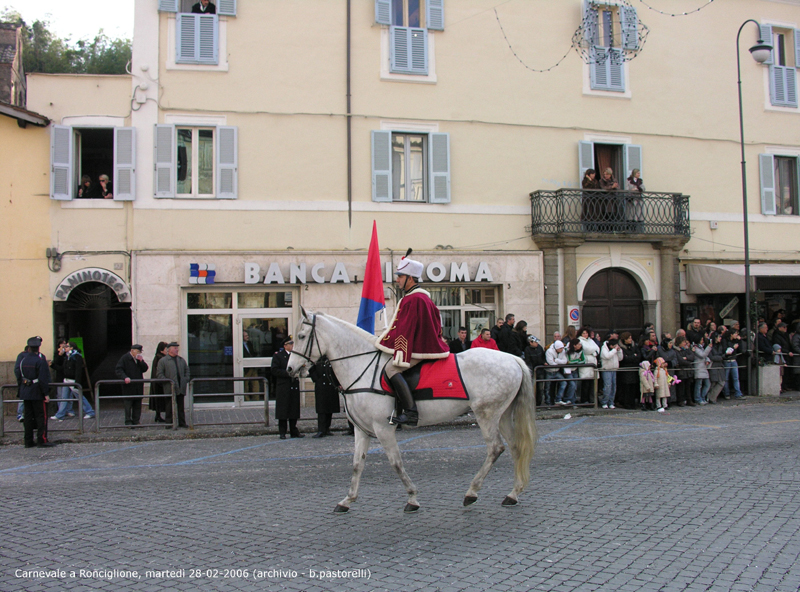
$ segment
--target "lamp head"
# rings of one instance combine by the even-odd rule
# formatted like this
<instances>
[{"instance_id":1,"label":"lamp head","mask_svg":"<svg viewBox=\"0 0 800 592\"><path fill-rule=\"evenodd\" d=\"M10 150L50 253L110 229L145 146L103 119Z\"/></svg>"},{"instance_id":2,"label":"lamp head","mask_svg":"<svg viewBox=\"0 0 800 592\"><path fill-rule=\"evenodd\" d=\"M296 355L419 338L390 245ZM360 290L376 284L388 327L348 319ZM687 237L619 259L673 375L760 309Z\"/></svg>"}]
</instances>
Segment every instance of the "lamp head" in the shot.
<instances>
[{"instance_id":1,"label":"lamp head","mask_svg":"<svg viewBox=\"0 0 800 592\"><path fill-rule=\"evenodd\" d=\"M753 58L757 63L762 64L767 60L768 60L773 47L759 39L758 43L752 47L749 50Z\"/></svg>"}]
</instances>

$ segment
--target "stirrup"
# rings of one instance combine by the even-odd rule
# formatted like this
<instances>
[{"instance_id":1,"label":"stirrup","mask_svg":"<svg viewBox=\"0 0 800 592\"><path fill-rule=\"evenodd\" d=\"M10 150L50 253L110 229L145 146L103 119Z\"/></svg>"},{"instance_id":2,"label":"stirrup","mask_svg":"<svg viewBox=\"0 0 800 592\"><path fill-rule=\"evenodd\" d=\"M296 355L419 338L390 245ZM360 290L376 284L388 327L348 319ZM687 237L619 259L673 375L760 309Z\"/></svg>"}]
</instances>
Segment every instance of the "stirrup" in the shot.
<instances>
[{"instance_id":1,"label":"stirrup","mask_svg":"<svg viewBox=\"0 0 800 592\"><path fill-rule=\"evenodd\" d=\"M415 410L406 410L398 416L392 415L389 419L391 425L407 425L412 427L418 425L418 412Z\"/></svg>"}]
</instances>

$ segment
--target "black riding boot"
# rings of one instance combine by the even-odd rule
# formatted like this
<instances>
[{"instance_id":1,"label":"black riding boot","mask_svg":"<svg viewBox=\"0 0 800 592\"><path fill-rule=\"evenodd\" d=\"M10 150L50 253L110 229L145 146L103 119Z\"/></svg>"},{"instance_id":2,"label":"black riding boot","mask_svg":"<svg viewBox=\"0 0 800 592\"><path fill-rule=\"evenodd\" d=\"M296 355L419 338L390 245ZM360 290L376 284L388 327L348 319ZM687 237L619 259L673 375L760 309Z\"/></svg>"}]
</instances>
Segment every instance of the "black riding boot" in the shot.
<instances>
[{"instance_id":1,"label":"black riding boot","mask_svg":"<svg viewBox=\"0 0 800 592\"><path fill-rule=\"evenodd\" d=\"M418 412L408 385L401 373L397 373L390 380L397 398L404 410L399 416L395 417L393 423L403 424L407 424L411 426L416 426L418 422Z\"/></svg>"}]
</instances>

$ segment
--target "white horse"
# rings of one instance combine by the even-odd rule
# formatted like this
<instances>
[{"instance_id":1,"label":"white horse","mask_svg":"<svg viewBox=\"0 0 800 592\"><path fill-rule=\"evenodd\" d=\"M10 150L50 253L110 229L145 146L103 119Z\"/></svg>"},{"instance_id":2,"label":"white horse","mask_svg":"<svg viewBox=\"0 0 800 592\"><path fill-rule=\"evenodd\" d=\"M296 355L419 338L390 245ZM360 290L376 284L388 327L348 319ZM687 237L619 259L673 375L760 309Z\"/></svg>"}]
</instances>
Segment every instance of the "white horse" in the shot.
<instances>
[{"instance_id":1,"label":"white horse","mask_svg":"<svg viewBox=\"0 0 800 592\"><path fill-rule=\"evenodd\" d=\"M408 496L404 512L413 512L419 509L416 487L404 469L395 435L395 426L388 421L395 408L395 398L384 394L380 384L380 372L391 356L374 348L375 336L349 323L322 313L307 314L302 308L302 317L295 332L295 345L288 362L288 372L295 376L324 355L328 357L337 378L343 387L346 413L355 427L355 444L352 475L348 494L335 508L335 512L346 512L357 498L360 478L364 468L370 436L377 437L390 462L405 486ZM484 348L475 348L458 354L459 368L470 400L441 399L417 401L420 427L448 421L473 410L488 449L486 459L471 483L463 501L464 507L474 503L484 480L495 461L505 449L502 438L510 445L514 466L514 487L501 504L507 506L518 504L518 496L528 484L530 476L530 463L536 447L535 402L530 373L524 361L515 356Z\"/></svg>"}]
</instances>

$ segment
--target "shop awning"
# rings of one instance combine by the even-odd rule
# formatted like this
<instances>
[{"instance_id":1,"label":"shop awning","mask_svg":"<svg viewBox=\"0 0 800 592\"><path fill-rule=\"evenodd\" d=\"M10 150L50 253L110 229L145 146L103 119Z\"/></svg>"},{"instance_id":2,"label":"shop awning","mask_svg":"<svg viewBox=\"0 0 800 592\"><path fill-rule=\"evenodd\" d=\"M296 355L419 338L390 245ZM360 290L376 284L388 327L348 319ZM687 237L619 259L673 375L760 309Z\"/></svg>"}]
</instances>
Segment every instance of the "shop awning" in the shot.
<instances>
[{"instance_id":1,"label":"shop awning","mask_svg":"<svg viewBox=\"0 0 800 592\"><path fill-rule=\"evenodd\" d=\"M688 264L686 270L686 277L687 283L686 290L687 294L740 294L745 292L745 270L743 264ZM756 278L784 277L795 277L800 276L800 264L751 264L750 268L751 284L751 290L756 290Z\"/></svg>"}]
</instances>

